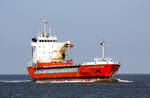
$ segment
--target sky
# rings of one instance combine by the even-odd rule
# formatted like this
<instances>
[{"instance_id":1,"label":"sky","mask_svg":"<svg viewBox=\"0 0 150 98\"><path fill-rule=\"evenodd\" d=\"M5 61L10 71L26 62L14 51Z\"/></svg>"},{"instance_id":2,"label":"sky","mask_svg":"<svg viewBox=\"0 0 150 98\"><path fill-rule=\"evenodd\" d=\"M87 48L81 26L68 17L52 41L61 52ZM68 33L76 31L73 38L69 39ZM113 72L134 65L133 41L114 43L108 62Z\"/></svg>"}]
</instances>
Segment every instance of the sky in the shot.
<instances>
[{"instance_id":1,"label":"sky","mask_svg":"<svg viewBox=\"0 0 150 98\"><path fill-rule=\"evenodd\" d=\"M95 57L101 57L101 48L99 44L103 40L109 44L105 48L105 57L112 57L114 61L118 61L122 64L118 72L118 73L125 74L142 74L149 73L150 66L149 62L150 58L150 5L150 0L0 0L0 67L0 74L26 74L28 73L26 68L27 64L27 60L30 55L31 57L31 45L30 47L31 38L36 36L40 30L40 19L48 18L48 26L51 27L53 34L57 36L60 41L70 40L75 47L71 49L68 49L68 53L74 60L76 64L84 62L88 62L93 61Z\"/></svg>"}]
</instances>

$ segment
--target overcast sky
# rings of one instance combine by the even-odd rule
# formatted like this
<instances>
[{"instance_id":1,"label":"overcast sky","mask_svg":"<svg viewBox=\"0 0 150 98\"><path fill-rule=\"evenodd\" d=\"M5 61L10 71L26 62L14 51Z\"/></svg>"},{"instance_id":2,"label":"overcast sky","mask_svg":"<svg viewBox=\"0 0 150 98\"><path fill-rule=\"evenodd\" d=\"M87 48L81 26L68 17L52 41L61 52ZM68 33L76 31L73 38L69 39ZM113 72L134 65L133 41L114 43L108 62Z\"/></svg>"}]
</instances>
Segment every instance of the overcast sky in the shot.
<instances>
[{"instance_id":1,"label":"overcast sky","mask_svg":"<svg viewBox=\"0 0 150 98\"><path fill-rule=\"evenodd\" d=\"M69 40L74 44L74 48L69 49L68 53L73 57L75 63L80 63L89 61L93 61L94 57L101 57L101 49L99 44L102 39L111 44L105 47L106 56L112 57L116 61L120 61L121 65L118 73L150 73L150 63L149 65L150 57L150 0L0 0L0 67L0 74L27 74L26 66L27 64L27 59L31 54L31 45L30 47L31 38L36 36L40 29L40 19L48 18L48 25L52 28L53 34L57 35L60 41L64 41Z\"/></svg>"}]
</instances>

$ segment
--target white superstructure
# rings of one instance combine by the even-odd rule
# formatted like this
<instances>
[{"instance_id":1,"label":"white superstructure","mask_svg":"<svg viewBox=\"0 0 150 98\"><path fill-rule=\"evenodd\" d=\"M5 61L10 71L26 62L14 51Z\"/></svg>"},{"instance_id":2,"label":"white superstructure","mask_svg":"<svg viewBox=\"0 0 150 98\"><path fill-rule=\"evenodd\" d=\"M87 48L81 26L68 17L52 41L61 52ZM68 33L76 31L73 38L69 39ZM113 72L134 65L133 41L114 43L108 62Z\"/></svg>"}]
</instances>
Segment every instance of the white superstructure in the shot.
<instances>
[{"instance_id":1,"label":"white superstructure","mask_svg":"<svg viewBox=\"0 0 150 98\"><path fill-rule=\"evenodd\" d=\"M58 41L58 40L56 36L52 36L48 31L47 33L47 21L48 20L44 19L43 24L43 32L40 32L38 36L34 38L32 38L31 47L32 45L32 53L33 63L42 62L61 61L59 62L64 61L65 57L66 57L65 54L66 48L65 46L71 43L69 42L71 41L59 42Z\"/></svg>"}]
</instances>

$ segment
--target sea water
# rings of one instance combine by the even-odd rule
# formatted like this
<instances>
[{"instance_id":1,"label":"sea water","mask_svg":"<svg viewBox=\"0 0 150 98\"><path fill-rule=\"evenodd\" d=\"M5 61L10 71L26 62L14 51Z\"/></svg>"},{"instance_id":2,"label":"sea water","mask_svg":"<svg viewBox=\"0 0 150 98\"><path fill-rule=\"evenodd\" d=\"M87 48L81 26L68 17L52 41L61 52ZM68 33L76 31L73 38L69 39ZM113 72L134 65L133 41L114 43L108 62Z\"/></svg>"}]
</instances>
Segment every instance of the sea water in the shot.
<instances>
[{"instance_id":1,"label":"sea water","mask_svg":"<svg viewBox=\"0 0 150 98\"><path fill-rule=\"evenodd\" d=\"M0 98L150 98L150 74L117 74L117 75L112 78L114 78L120 81L116 83L83 83L77 82L79 83L71 82L59 82L53 83L55 82L49 83L37 83L31 82L31 78L27 75L0 75Z\"/></svg>"}]
</instances>

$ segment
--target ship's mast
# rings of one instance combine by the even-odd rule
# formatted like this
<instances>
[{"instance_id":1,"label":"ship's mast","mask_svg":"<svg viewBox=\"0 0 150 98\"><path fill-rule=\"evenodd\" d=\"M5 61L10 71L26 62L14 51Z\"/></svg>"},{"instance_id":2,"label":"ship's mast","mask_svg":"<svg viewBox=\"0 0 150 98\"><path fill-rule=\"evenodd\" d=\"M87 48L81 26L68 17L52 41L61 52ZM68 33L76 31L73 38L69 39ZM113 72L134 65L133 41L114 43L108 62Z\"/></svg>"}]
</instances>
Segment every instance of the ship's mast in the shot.
<instances>
[{"instance_id":1,"label":"ship's mast","mask_svg":"<svg viewBox=\"0 0 150 98\"><path fill-rule=\"evenodd\" d=\"M43 21L43 32L40 31L40 37L45 37L47 34L47 20L45 18ZM40 26L41 28L41 23ZM40 30L41 30L41 29L40 28Z\"/></svg>"},{"instance_id":2,"label":"ship's mast","mask_svg":"<svg viewBox=\"0 0 150 98\"><path fill-rule=\"evenodd\" d=\"M102 47L102 58L104 61L104 42L103 40L100 44Z\"/></svg>"},{"instance_id":3,"label":"ship's mast","mask_svg":"<svg viewBox=\"0 0 150 98\"><path fill-rule=\"evenodd\" d=\"M47 28L47 21L48 20L44 19L43 24L43 31L46 36Z\"/></svg>"}]
</instances>

